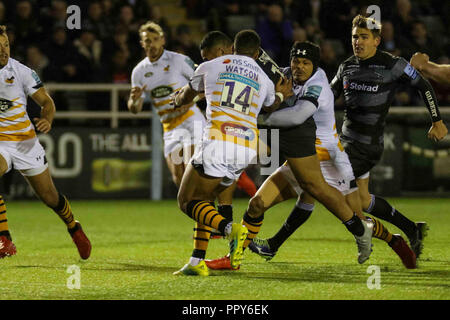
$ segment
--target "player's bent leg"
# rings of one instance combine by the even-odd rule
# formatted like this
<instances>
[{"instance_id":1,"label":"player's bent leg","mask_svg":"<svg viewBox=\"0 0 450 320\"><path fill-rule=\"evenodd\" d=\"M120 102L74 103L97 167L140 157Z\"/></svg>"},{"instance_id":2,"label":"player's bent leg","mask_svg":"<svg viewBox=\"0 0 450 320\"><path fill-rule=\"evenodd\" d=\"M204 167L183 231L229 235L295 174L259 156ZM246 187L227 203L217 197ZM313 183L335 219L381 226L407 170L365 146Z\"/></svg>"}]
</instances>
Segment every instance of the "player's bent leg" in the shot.
<instances>
[{"instance_id":1,"label":"player's bent leg","mask_svg":"<svg viewBox=\"0 0 450 320\"><path fill-rule=\"evenodd\" d=\"M356 240L358 248L358 262L363 263L368 259L372 251L372 245L371 241L372 237L373 223L359 219L352 211L347 204L342 194L337 190L326 183L321 172L319 161L316 155L300 158L288 158L287 160L295 177L302 188L309 193L326 207L331 212L343 222L346 227L354 236Z\"/></svg>"},{"instance_id":2,"label":"player's bent leg","mask_svg":"<svg viewBox=\"0 0 450 320\"><path fill-rule=\"evenodd\" d=\"M376 217L389 222L393 224L404 232L409 239L411 248L414 252L417 258L419 257L423 250L423 241L427 233L428 227L426 222L422 222L414 223L393 207L384 199L378 196L369 193L368 188L369 178L364 179L357 179L358 186L360 186L366 190L362 196L366 198L362 198L364 211Z\"/></svg>"},{"instance_id":3,"label":"player's bent leg","mask_svg":"<svg viewBox=\"0 0 450 320\"><path fill-rule=\"evenodd\" d=\"M224 217L230 220L233 220L233 210L232 203L233 195L237 185L235 180L231 185L227 187L217 195L217 200L218 204L217 208L219 213ZM223 234L221 234L218 230L212 229L211 234L211 239L215 239L222 238Z\"/></svg>"},{"instance_id":4,"label":"player's bent leg","mask_svg":"<svg viewBox=\"0 0 450 320\"><path fill-rule=\"evenodd\" d=\"M9 229L7 217L6 212L6 207L5 202L2 196L0 194L0 258L5 258L3 257L15 255L17 251L15 245L13 244L11 235ZM8 171L8 164L5 158L0 154L0 178Z\"/></svg>"},{"instance_id":5,"label":"player's bent leg","mask_svg":"<svg viewBox=\"0 0 450 320\"><path fill-rule=\"evenodd\" d=\"M8 257L16 254L17 252L16 248L13 242L9 231L8 222L6 214L6 206L3 198L0 194L0 258Z\"/></svg>"},{"instance_id":6,"label":"player's bent leg","mask_svg":"<svg viewBox=\"0 0 450 320\"><path fill-rule=\"evenodd\" d=\"M258 233L261 227L264 216L264 212L273 206L281 202L296 196L282 172L277 171L268 178L265 181L254 196L250 199L248 207L244 214L242 224L246 226L248 230L248 236L244 244L244 249L251 243Z\"/></svg>"},{"instance_id":7,"label":"player's bent leg","mask_svg":"<svg viewBox=\"0 0 450 320\"><path fill-rule=\"evenodd\" d=\"M0 177L2 177L8 170L8 164L6 160L2 155L1 153L0 155Z\"/></svg>"},{"instance_id":8,"label":"player's bent leg","mask_svg":"<svg viewBox=\"0 0 450 320\"><path fill-rule=\"evenodd\" d=\"M178 204L180 209L185 213L187 213L187 207L188 203L194 200L201 200L205 201L214 202L216 197L216 193L222 179L223 178L208 177L202 176L194 167L190 162L186 168L185 172L182 178L177 197Z\"/></svg>"},{"instance_id":9,"label":"player's bent leg","mask_svg":"<svg viewBox=\"0 0 450 320\"><path fill-rule=\"evenodd\" d=\"M65 223L82 259L88 259L90 255L92 247L79 222L75 220L69 203L66 197L59 193L55 187L48 168L47 168L42 172L35 175L32 170L22 170L21 172L24 176L38 197L59 216L64 223Z\"/></svg>"},{"instance_id":10,"label":"player's bent leg","mask_svg":"<svg viewBox=\"0 0 450 320\"><path fill-rule=\"evenodd\" d=\"M359 189L355 188L357 189L345 195L345 199L348 205L352 210L360 219L365 220L366 218L363 213L361 199L361 197L359 193Z\"/></svg>"},{"instance_id":11,"label":"player's bent leg","mask_svg":"<svg viewBox=\"0 0 450 320\"><path fill-rule=\"evenodd\" d=\"M363 177L365 178L358 178L356 181L357 183L361 206L366 213L371 204L371 195L370 195L368 187L369 183L369 178L367 177Z\"/></svg>"},{"instance_id":12,"label":"player's bent leg","mask_svg":"<svg viewBox=\"0 0 450 320\"><path fill-rule=\"evenodd\" d=\"M180 152L180 150L177 150L172 153L167 157L166 158L166 162L170 171L172 176L172 180L177 187L179 187L181 183L182 177L184 173L185 169L185 165L183 162L179 163L173 160L177 158L175 154Z\"/></svg>"}]
</instances>

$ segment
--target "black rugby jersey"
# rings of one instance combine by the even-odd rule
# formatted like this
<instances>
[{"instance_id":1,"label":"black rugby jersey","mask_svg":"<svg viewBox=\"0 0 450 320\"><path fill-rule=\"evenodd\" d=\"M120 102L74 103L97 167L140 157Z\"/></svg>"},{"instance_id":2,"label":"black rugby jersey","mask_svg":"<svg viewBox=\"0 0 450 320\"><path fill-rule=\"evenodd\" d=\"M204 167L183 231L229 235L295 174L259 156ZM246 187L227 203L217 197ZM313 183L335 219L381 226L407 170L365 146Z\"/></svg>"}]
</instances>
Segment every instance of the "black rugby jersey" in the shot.
<instances>
[{"instance_id":1,"label":"black rugby jersey","mask_svg":"<svg viewBox=\"0 0 450 320\"><path fill-rule=\"evenodd\" d=\"M383 144L383 136L385 124L385 120L394 97L396 89L402 84L409 84L420 92L429 111L433 122L440 120L438 106L433 89L429 82L403 58L395 56L383 51L378 50L374 56L363 61L353 55L340 65L338 71L331 84L336 99L343 90L345 102L344 121L342 128L342 136L365 144Z\"/></svg>"}]
</instances>

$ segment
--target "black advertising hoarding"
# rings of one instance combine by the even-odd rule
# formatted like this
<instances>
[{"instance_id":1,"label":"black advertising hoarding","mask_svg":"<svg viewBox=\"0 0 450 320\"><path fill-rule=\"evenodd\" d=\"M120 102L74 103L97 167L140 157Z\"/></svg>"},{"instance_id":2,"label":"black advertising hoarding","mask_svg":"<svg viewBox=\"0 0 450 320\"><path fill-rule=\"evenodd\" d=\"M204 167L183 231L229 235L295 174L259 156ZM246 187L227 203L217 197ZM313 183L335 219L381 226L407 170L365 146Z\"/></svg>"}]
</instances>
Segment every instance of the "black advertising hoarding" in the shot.
<instances>
[{"instance_id":1,"label":"black advertising hoarding","mask_svg":"<svg viewBox=\"0 0 450 320\"><path fill-rule=\"evenodd\" d=\"M144 128L97 129L87 128L72 128L68 129L54 128L50 134L39 135L39 139L45 150L51 172L56 186L60 192L73 199L105 199L150 198L151 190L151 150L150 129ZM18 198L35 198L27 186L25 181L17 171L14 175L11 187L11 196Z\"/></svg>"}]
</instances>

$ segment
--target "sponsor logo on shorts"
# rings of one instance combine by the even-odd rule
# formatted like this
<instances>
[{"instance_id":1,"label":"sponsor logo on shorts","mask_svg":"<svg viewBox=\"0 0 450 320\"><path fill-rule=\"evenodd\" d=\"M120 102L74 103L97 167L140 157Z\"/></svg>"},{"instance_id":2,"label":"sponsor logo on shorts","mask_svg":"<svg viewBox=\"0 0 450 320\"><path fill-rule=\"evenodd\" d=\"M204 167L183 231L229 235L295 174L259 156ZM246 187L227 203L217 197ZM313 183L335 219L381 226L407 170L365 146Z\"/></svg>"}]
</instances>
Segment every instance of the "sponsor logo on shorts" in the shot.
<instances>
[{"instance_id":1,"label":"sponsor logo on shorts","mask_svg":"<svg viewBox=\"0 0 450 320\"><path fill-rule=\"evenodd\" d=\"M221 126L221 130L223 134L235 136L243 139L251 141L255 138L255 134L253 130L244 126L241 126L237 124L231 123L223 123Z\"/></svg>"}]
</instances>

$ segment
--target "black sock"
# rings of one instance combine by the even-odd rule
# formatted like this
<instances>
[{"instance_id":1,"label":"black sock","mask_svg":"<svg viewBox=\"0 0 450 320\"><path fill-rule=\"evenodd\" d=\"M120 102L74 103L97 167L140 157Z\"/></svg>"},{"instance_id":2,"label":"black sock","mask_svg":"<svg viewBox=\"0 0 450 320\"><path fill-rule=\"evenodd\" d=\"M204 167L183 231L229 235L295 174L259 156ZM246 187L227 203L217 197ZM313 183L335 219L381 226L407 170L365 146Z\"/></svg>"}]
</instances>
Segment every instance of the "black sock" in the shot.
<instances>
[{"instance_id":1,"label":"black sock","mask_svg":"<svg viewBox=\"0 0 450 320\"><path fill-rule=\"evenodd\" d=\"M371 194L372 199L371 203L369 207L365 212L369 213L374 216L389 222L393 224L404 232L408 237L413 237L417 229L416 224L412 221L407 218L390 205L386 200L380 197Z\"/></svg>"},{"instance_id":2,"label":"black sock","mask_svg":"<svg viewBox=\"0 0 450 320\"><path fill-rule=\"evenodd\" d=\"M194 249L192 255L192 257L201 259L205 259L206 254L206 250Z\"/></svg>"},{"instance_id":3,"label":"black sock","mask_svg":"<svg viewBox=\"0 0 450 320\"><path fill-rule=\"evenodd\" d=\"M224 217L229 220L233 220L233 214L232 205L218 205L218 210L219 214L220 214Z\"/></svg>"},{"instance_id":4,"label":"black sock","mask_svg":"<svg viewBox=\"0 0 450 320\"><path fill-rule=\"evenodd\" d=\"M274 236L268 240L269 245L271 250L276 251L290 236L294 232L309 218L314 208L314 205L300 202L298 202L293 209L285 222L278 232Z\"/></svg>"},{"instance_id":5,"label":"black sock","mask_svg":"<svg viewBox=\"0 0 450 320\"><path fill-rule=\"evenodd\" d=\"M353 235L358 236L362 236L364 233L364 227L360 219L355 213L352 218L347 221L343 222L343 223L346 227Z\"/></svg>"},{"instance_id":6,"label":"black sock","mask_svg":"<svg viewBox=\"0 0 450 320\"><path fill-rule=\"evenodd\" d=\"M8 240L12 241L12 239L11 235L9 231L2 231L1 233L0 231L0 236L5 236Z\"/></svg>"}]
</instances>

